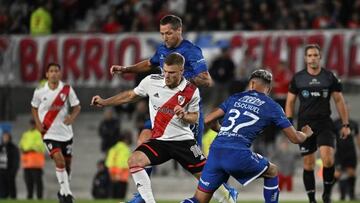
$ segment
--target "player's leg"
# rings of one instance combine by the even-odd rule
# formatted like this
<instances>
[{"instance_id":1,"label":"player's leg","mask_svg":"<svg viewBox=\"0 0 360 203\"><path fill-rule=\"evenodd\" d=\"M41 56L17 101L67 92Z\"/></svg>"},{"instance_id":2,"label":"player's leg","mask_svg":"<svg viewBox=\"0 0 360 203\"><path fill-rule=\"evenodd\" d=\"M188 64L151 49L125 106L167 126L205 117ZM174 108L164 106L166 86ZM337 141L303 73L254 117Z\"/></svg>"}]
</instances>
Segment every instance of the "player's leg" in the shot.
<instances>
[{"instance_id":1,"label":"player's leg","mask_svg":"<svg viewBox=\"0 0 360 203\"><path fill-rule=\"evenodd\" d=\"M355 200L355 191L356 175L356 158L355 160L355 164L353 166L347 167L346 171L348 176L347 181L346 180L348 187L348 192L350 200Z\"/></svg>"},{"instance_id":2,"label":"player's leg","mask_svg":"<svg viewBox=\"0 0 360 203\"><path fill-rule=\"evenodd\" d=\"M66 202L65 197L72 194L68 180L68 175L66 171L66 168L65 159L62 152L64 147L65 146L63 142L61 142L50 140L44 140L45 145L47 150L55 164L56 172L56 176L60 186L60 190L58 193L58 197L61 203L62 202Z\"/></svg>"},{"instance_id":3,"label":"player's leg","mask_svg":"<svg viewBox=\"0 0 360 203\"><path fill-rule=\"evenodd\" d=\"M269 163L269 166L262 176L264 177L264 185L263 194L265 201L265 203L278 203L279 195L280 191L279 190L279 182L278 171L277 166L271 163Z\"/></svg>"},{"instance_id":4,"label":"player's leg","mask_svg":"<svg viewBox=\"0 0 360 203\"><path fill-rule=\"evenodd\" d=\"M158 165L165 162L169 160L170 158L168 151L167 146L165 146L166 142L159 141L152 139L151 140L141 145L135 150L131 156L128 161L129 168L136 186L142 198L146 203L151 202L155 202L154 197L152 191L150 179L144 168L145 167L150 165Z\"/></svg>"},{"instance_id":5,"label":"player's leg","mask_svg":"<svg viewBox=\"0 0 360 203\"><path fill-rule=\"evenodd\" d=\"M151 138L151 121L149 120L147 120L144 125L144 128L140 133L138 137L137 144L137 146L139 146L143 143L147 141ZM128 201L128 203L144 203L144 201L140 194L136 192L131 200ZM147 166L146 165L145 170L149 177L151 177L152 170L152 166Z\"/></svg>"}]
</instances>

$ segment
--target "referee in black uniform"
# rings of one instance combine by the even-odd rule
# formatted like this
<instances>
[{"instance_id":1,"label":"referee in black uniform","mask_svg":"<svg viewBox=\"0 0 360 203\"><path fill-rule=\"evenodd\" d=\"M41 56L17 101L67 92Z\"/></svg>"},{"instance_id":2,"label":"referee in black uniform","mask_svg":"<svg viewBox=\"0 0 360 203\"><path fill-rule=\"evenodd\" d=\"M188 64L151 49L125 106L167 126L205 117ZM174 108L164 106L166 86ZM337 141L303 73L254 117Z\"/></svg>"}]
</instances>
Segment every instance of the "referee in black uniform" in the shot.
<instances>
[{"instance_id":1,"label":"referee in black uniform","mask_svg":"<svg viewBox=\"0 0 360 203\"><path fill-rule=\"evenodd\" d=\"M314 174L315 160L315 152L319 149L321 159L323 166L323 181L324 189L322 197L324 203L331 203L331 191L334 180L334 151L336 137L334 131L334 125L330 117L331 113L330 106L330 96L334 101L342 122L341 137L346 138L350 133L348 114L342 92L342 86L340 82L332 72L325 69L320 66L321 55L319 46L315 44L310 44L305 47L305 62L306 68L295 74L289 86L285 110L287 115L291 120L294 115L294 110L296 98L299 97L300 103L298 114L298 129L307 124L312 128L314 132L313 136L300 145L300 150L303 157L303 178L304 184L310 203L316 203L315 194L315 178Z\"/></svg>"}]
</instances>

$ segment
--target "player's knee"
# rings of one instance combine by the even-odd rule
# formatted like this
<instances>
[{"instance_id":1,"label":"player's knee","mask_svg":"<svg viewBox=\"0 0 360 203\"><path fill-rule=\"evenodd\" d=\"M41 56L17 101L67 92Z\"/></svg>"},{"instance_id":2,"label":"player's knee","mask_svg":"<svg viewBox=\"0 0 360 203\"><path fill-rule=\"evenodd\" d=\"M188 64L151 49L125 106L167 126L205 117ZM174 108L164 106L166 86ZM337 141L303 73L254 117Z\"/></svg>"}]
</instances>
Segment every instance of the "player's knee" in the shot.
<instances>
[{"instance_id":1,"label":"player's knee","mask_svg":"<svg viewBox=\"0 0 360 203\"><path fill-rule=\"evenodd\" d=\"M141 161L141 157L139 156L135 153L133 154L132 154L128 160L128 165L130 168L133 167L145 167L144 163Z\"/></svg>"},{"instance_id":2,"label":"player's knee","mask_svg":"<svg viewBox=\"0 0 360 203\"><path fill-rule=\"evenodd\" d=\"M330 167L334 165L334 160L332 158L328 157L327 157L322 160L324 168L325 167Z\"/></svg>"},{"instance_id":3,"label":"player's knee","mask_svg":"<svg viewBox=\"0 0 360 203\"><path fill-rule=\"evenodd\" d=\"M269 166L268 170L265 172L264 176L269 177L269 178L276 177L278 174L278 167L274 164L270 163Z\"/></svg>"},{"instance_id":4,"label":"player's knee","mask_svg":"<svg viewBox=\"0 0 360 203\"><path fill-rule=\"evenodd\" d=\"M65 161L60 159L56 159L54 160L55 162L55 166L58 168L65 168L66 166Z\"/></svg>"}]
</instances>

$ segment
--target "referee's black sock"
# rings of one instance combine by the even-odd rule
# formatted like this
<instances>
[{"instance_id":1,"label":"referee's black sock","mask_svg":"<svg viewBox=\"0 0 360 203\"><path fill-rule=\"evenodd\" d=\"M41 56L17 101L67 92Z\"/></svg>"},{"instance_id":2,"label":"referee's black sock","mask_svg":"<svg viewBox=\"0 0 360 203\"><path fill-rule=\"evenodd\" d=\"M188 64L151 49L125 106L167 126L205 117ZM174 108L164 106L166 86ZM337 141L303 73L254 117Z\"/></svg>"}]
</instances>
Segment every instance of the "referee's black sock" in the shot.
<instances>
[{"instance_id":1,"label":"referee's black sock","mask_svg":"<svg viewBox=\"0 0 360 203\"><path fill-rule=\"evenodd\" d=\"M334 177L335 167L333 166L329 167L323 167L323 177L324 193L325 195L329 195L330 197L332 188L334 181Z\"/></svg>"},{"instance_id":2,"label":"referee's black sock","mask_svg":"<svg viewBox=\"0 0 360 203\"><path fill-rule=\"evenodd\" d=\"M316 202L315 197L315 180L314 171L312 170L305 170L304 168L303 175L303 180L306 192L308 196L310 202Z\"/></svg>"},{"instance_id":3,"label":"referee's black sock","mask_svg":"<svg viewBox=\"0 0 360 203\"><path fill-rule=\"evenodd\" d=\"M355 199L355 187L356 177L354 176L350 177L348 177L348 190L350 199L353 200Z\"/></svg>"}]
</instances>

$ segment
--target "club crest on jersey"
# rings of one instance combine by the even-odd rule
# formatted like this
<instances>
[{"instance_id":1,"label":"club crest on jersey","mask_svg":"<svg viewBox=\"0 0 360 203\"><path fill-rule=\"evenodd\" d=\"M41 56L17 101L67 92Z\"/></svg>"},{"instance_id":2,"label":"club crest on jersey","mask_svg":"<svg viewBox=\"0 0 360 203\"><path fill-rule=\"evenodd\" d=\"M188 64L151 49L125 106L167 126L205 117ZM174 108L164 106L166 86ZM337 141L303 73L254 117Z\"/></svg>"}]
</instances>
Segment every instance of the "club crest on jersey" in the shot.
<instances>
[{"instance_id":1,"label":"club crest on jersey","mask_svg":"<svg viewBox=\"0 0 360 203\"><path fill-rule=\"evenodd\" d=\"M67 96L65 94L61 93L60 92L60 97L63 102L65 101Z\"/></svg>"},{"instance_id":2,"label":"club crest on jersey","mask_svg":"<svg viewBox=\"0 0 360 203\"><path fill-rule=\"evenodd\" d=\"M179 105L183 105L185 101L185 97L181 95L178 95L178 103Z\"/></svg>"}]
</instances>

